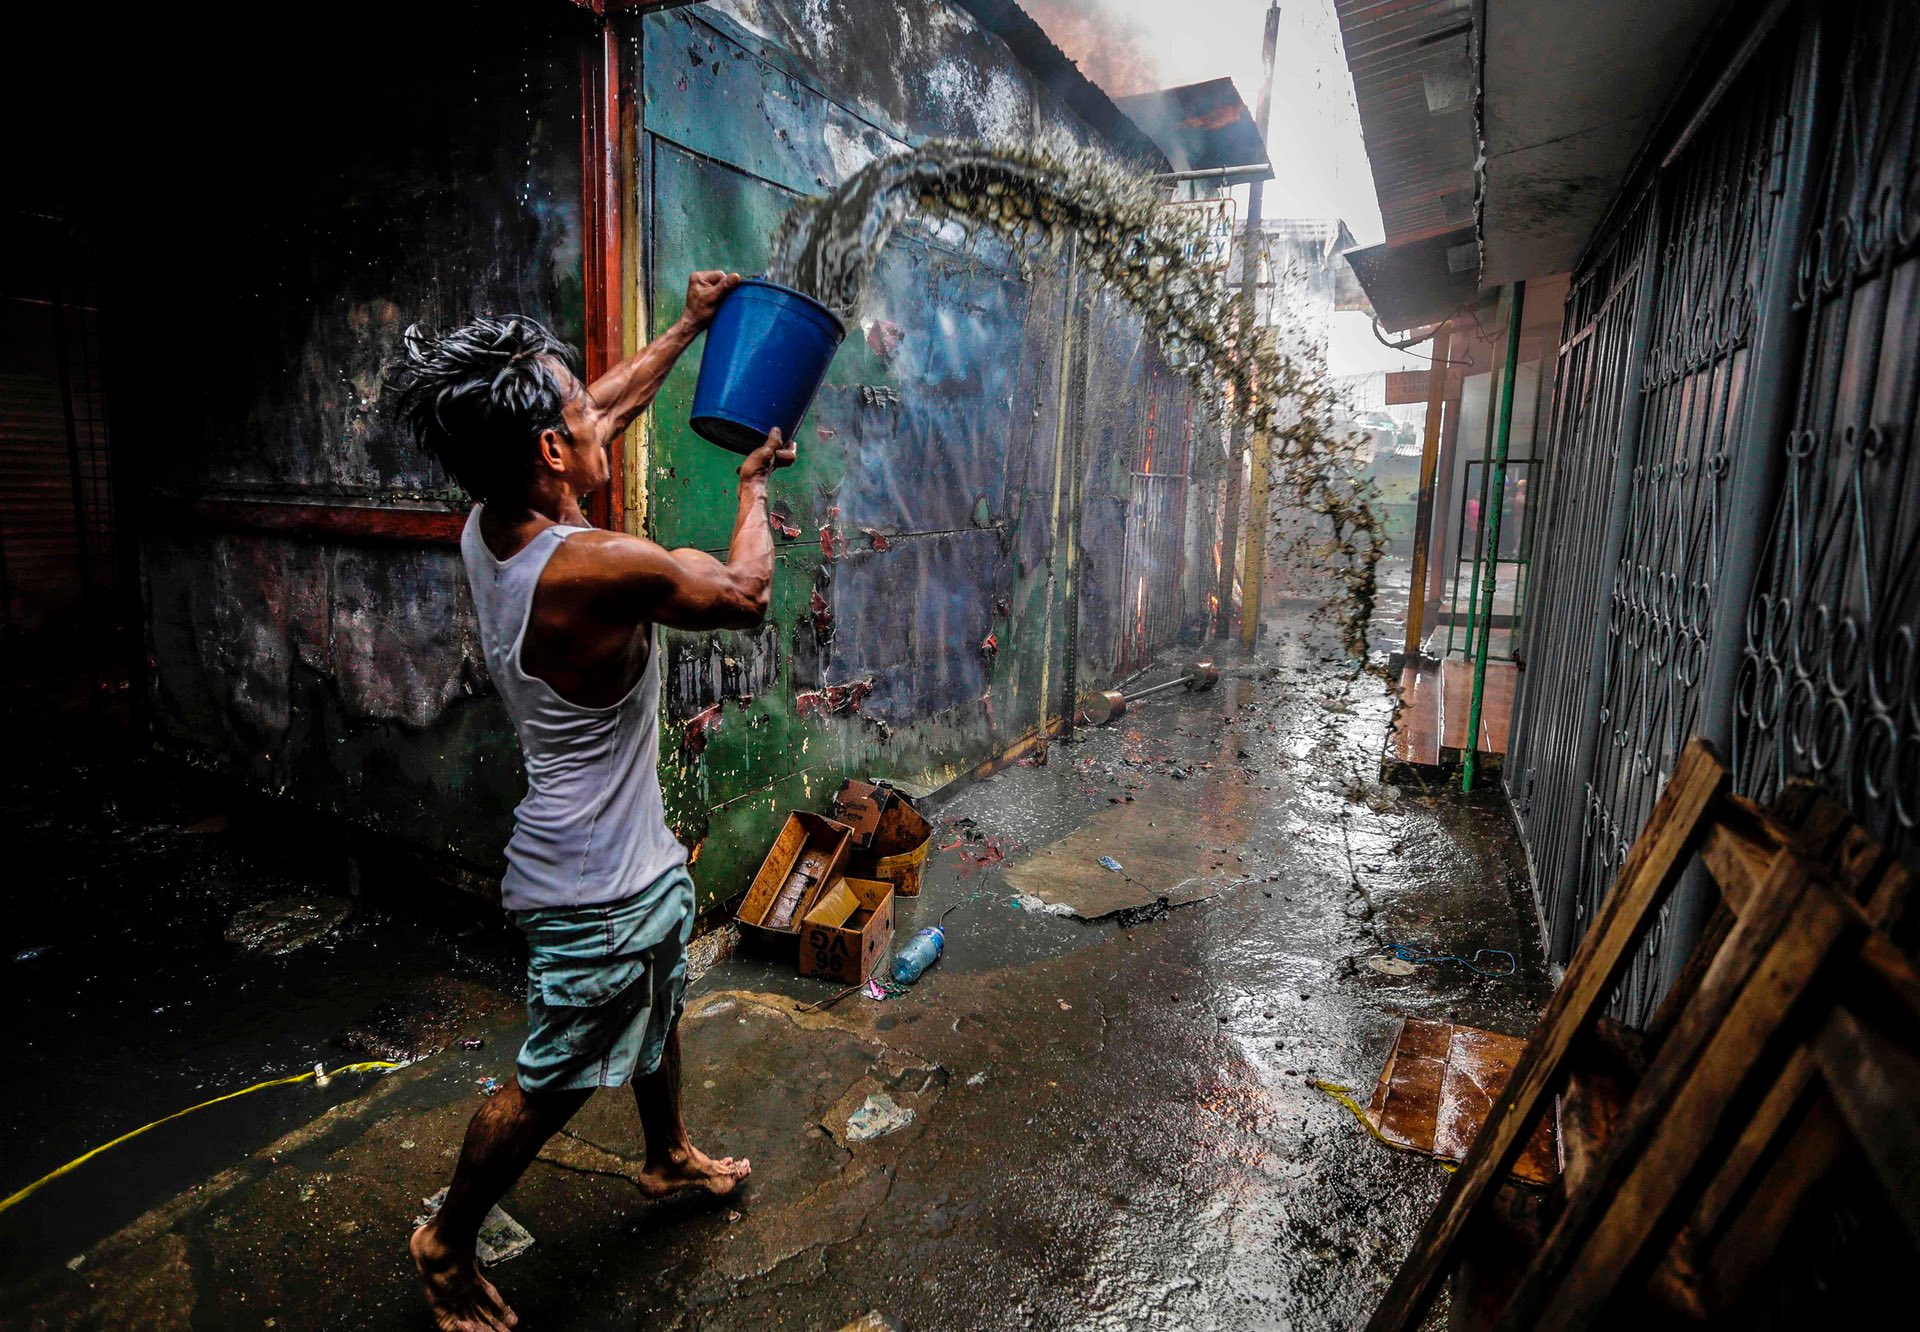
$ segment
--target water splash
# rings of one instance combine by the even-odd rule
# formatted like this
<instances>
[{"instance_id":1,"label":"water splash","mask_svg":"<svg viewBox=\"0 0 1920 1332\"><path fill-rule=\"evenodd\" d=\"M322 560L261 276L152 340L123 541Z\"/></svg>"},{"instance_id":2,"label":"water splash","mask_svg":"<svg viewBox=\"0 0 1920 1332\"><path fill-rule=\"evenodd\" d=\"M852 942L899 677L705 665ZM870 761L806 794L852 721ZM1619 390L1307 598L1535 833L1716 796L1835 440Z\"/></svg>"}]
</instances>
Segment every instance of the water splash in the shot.
<instances>
[{"instance_id":1,"label":"water splash","mask_svg":"<svg viewBox=\"0 0 1920 1332\"><path fill-rule=\"evenodd\" d=\"M1252 302L1204 259L1214 240L1202 218L1167 205L1164 188L1090 149L1061 154L933 140L909 152L875 161L851 176L831 194L795 205L775 235L770 275L851 317L893 230L911 214L991 230L1014 244L1029 266L1037 252L1056 256L1069 247L1075 260L1121 294L1137 310L1171 364L1188 376L1213 415L1269 434L1277 499L1319 516L1319 523L1285 543L1285 553L1333 575L1342 591L1332 604L1348 652L1364 667L1379 561L1387 544L1370 483L1358 477L1352 444L1331 427L1337 399L1316 354L1297 350L1258 325Z\"/></svg>"}]
</instances>

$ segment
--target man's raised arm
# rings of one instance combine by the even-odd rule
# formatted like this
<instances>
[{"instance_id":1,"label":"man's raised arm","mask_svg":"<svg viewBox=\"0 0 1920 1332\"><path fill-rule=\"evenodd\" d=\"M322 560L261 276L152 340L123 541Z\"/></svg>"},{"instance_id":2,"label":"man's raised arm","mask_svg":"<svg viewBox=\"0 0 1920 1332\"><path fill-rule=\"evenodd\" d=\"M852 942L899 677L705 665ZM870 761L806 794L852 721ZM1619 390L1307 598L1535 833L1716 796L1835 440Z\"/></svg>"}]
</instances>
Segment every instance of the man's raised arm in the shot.
<instances>
[{"instance_id":1,"label":"man's raised arm","mask_svg":"<svg viewBox=\"0 0 1920 1332\"><path fill-rule=\"evenodd\" d=\"M741 281L739 274L716 271L695 272L690 278L683 312L673 325L634 355L617 364L585 388L604 445L624 431L652 402L678 358L710 323L720 303Z\"/></svg>"},{"instance_id":2,"label":"man's raised arm","mask_svg":"<svg viewBox=\"0 0 1920 1332\"><path fill-rule=\"evenodd\" d=\"M726 561L691 547L669 551L650 541L629 538L608 542L607 556L595 576L606 590L609 608L622 618L693 630L753 627L763 620L769 607L773 566L773 542L767 515L766 494L770 473L793 462L797 453L777 429L741 464L736 518Z\"/></svg>"}]
</instances>

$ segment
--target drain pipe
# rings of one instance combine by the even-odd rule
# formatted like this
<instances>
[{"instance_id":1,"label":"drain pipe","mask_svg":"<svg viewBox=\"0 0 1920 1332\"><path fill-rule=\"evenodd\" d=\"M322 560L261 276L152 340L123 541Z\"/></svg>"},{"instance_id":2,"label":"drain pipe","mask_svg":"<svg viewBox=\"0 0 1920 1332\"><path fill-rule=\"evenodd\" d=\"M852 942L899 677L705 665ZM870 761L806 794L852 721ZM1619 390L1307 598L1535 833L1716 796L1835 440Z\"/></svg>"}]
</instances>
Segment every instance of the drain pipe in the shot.
<instances>
[{"instance_id":1,"label":"drain pipe","mask_svg":"<svg viewBox=\"0 0 1920 1332\"><path fill-rule=\"evenodd\" d=\"M1494 451L1489 464L1487 486L1492 498L1483 503L1487 573L1483 589L1477 587L1476 625L1477 643L1469 646L1476 656L1462 772L1462 792L1470 794L1473 788L1490 640L1490 626L1497 573L1497 555L1501 524L1501 514L1525 296L1525 281L1514 282L1510 290L1506 349Z\"/></svg>"}]
</instances>

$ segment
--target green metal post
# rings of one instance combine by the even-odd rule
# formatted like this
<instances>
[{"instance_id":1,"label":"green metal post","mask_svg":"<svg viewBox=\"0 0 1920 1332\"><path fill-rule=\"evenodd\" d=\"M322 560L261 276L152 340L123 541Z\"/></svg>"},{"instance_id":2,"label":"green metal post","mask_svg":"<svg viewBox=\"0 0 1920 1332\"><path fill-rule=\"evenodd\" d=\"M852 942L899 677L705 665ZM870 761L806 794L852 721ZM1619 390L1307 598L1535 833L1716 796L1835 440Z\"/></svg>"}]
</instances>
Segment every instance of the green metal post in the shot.
<instances>
[{"instance_id":1,"label":"green metal post","mask_svg":"<svg viewBox=\"0 0 1920 1332\"><path fill-rule=\"evenodd\" d=\"M1504 486L1525 294L1525 282L1513 283L1509 304L1506 347L1497 426L1486 485L1492 499L1483 503L1482 520L1485 533L1485 558L1488 570L1484 590L1476 588L1477 643L1470 643L1475 665L1462 772L1462 793L1471 793L1476 766L1477 749L1482 713L1494 591L1497 580L1497 557Z\"/></svg>"}]
</instances>

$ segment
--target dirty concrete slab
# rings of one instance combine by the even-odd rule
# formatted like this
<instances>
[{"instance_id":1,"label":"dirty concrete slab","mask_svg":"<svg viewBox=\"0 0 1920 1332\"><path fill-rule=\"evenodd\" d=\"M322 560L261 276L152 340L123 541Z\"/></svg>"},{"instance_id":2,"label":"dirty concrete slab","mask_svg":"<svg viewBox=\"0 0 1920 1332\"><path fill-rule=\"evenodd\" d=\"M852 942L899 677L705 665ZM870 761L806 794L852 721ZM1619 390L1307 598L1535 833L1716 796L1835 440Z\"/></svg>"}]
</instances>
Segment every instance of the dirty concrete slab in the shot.
<instances>
[{"instance_id":1,"label":"dirty concrete slab","mask_svg":"<svg viewBox=\"0 0 1920 1332\"><path fill-rule=\"evenodd\" d=\"M1001 873L1009 887L1047 904L1066 906L1082 920L1094 921L1165 898L1171 908L1210 898L1234 880L1223 873L1229 849L1218 841L1225 831L1215 828L1207 836L1195 837L1184 819L1156 820L1149 809L1122 804L1097 813L1075 832L1008 863Z\"/></svg>"},{"instance_id":2,"label":"dirty concrete slab","mask_svg":"<svg viewBox=\"0 0 1920 1332\"><path fill-rule=\"evenodd\" d=\"M1013 767L936 810L936 820L968 818L1018 853L1067 837L1133 794L1134 817L1181 822L1248 878L1208 900L1130 928L1017 910L1005 870L952 847L931 860L922 897L900 904L902 937L951 908L948 955L906 996L799 1011L831 990L775 960L742 953L714 963L689 1001L684 1072L688 1118L708 1150L752 1157L755 1177L737 1199L644 1203L630 1175L644 1153L630 1097L603 1092L543 1154L507 1204L537 1242L495 1275L530 1327L838 1328L874 1311L906 1328L1347 1328L1363 1321L1446 1178L1437 1163L1380 1146L1307 1079L1370 1088L1406 1012L1521 1035L1548 992L1518 852L1495 800L1381 786L1373 778L1389 705L1376 680L1340 675L1321 631L1296 626L1267 648L1274 670L1207 695L1160 698L1035 767ZM418 1326L401 1240L419 1199L443 1184L482 1074L509 1074L514 1026L503 1016L480 1052L451 1050L413 1066L318 1134L248 1158L217 1197L184 1196L12 1294L50 1326L92 1312L104 1326L132 1326L111 1304L136 1287L192 1300L194 1327ZM1515 953L1516 974L1497 978L1436 964L1393 976L1365 965L1395 942L1466 956L1485 946ZM852 1140L846 1120L880 1093L914 1115L894 1132Z\"/></svg>"}]
</instances>

